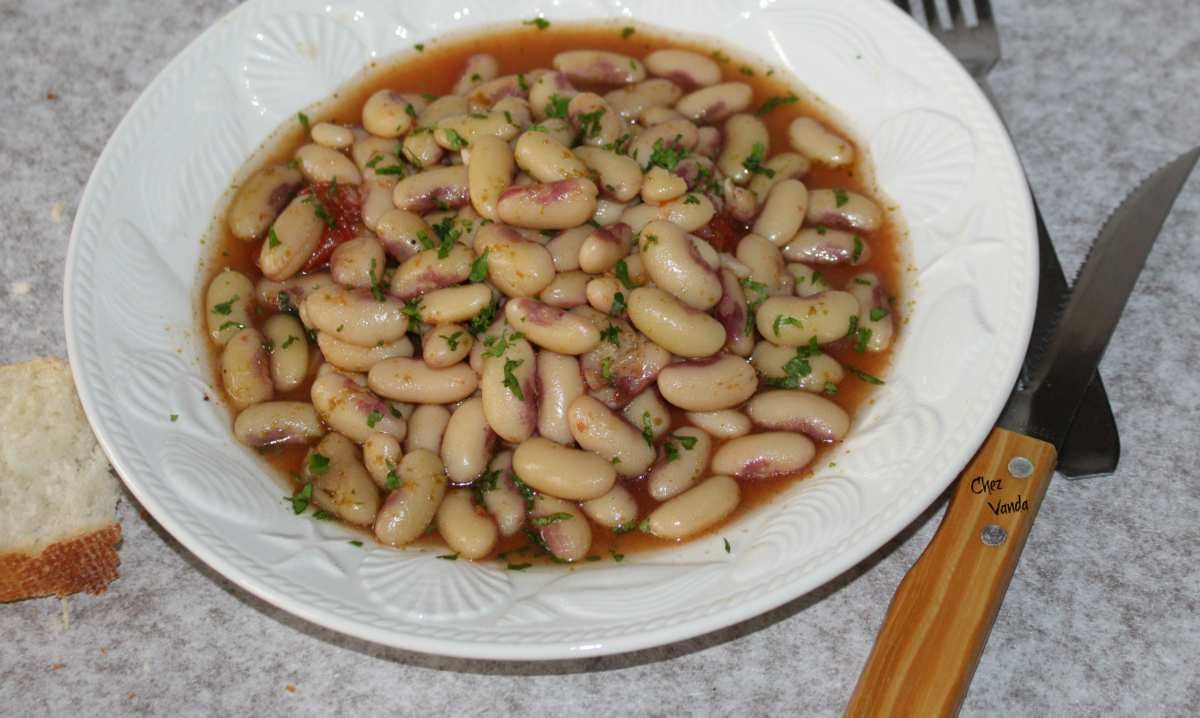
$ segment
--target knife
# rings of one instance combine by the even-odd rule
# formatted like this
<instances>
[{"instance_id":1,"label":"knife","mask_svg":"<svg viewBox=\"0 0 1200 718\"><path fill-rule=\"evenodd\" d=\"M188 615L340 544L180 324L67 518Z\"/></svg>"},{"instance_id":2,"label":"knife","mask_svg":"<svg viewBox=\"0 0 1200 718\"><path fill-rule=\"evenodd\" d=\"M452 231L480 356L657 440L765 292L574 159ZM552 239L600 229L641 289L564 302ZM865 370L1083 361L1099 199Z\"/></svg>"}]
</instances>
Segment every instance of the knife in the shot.
<instances>
[{"instance_id":1,"label":"knife","mask_svg":"<svg viewBox=\"0 0 1200 718\"><path fill-rule=\"evenodd\" d=\"M898 588L847 709L846 716L950 716L958 712L1056 464L1056 460L1087 389L1153 243L1200 154L1200 146L1159 169L1134 190L1105 223L1079 273L1062 314L1039 305L1035 315L1033 334L1017 385L984 445L962 472L938 532Z\"/></svg>"}]
</instances>

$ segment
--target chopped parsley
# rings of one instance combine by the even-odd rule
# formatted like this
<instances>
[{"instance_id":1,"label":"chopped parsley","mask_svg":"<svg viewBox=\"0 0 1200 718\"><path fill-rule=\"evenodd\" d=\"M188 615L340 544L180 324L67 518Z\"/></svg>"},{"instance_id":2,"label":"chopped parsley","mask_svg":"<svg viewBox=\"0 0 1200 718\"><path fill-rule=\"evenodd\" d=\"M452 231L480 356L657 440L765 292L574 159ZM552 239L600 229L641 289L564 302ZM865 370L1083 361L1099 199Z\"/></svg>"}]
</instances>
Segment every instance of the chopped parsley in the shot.
<instances>
[{"instance_id":1,"label":"chopped parsley","mask_svg":"<svg viewBox=\"0 0 1200 718\"><path fill-rule=\"evenodd\" d=\"M872 321L878 322L888 315L888 310L882 307L875 307L870 310L869 316Z\"/></svg>"},{"instance_id":2,"label":"chopped parsley","mask_svg":"<svg viewBox=\"0 0 1200 718\"><path fill-rule=\"evenodd\" d=\"M306 483L289 497L284 498L291 503L293 512L297 515L304 513L308 508L312 500L314 487L312 481Z\"/></svg>"},{"instance_id":3,"label":"chopped parsley","mask_svg":"<svg viewBox=\"0 0 1200 718\"><path fill-rule=\"evenodd\" d=\"M548 515L532 519L531 523L535 526L542 527L563 521L573 519L573 514L566 512L557 512Z\"/></svg>"},{"instance_id":4,"label":"chopped parsley","mask_svg":"<svg viewBox=\"0 0 1200 718\"><path fill-rule=\"evenodd\" d=\"M766 148L762 142L757 142L753 144L751 152L742 163L743 167L753 174L761 174L772 179L775 175L775 170L763 166L762 163L765 158Z\"/></svg>"},{"instance_id":5,"label":"chopped parsley","mask_svg":"<svg viewBox=\"0 0 1200 718\"><path fill-rule=\"evenodd\" d=\"M330 460L325 456L314 451L309 457L308 462L308 469L311 475L320 475L325 473L329 469Z\"/></svg>"},{"instance_id":6,"label":"chopped parsley","mask_svg":"<svg viewBox=\"0 0 1200 718\"><path fill-rule=\"evenodd\" d=\"M602 149L614 152L620 155L627 155L629 146L633 139L632 133L626 133L619 136L614 142L603 145Z\"/></svg>"},{"instance_id":7,"label":"chopped parsley","mask_svg":"<svg viewBox=\"0 0 1200 718\"><path fill-rule=\"evenodd\" d=\"M669 146L665 144L661 138L655 141L649 161L649 167L658 166L672 172L681 160L685 158L688 152L680 143L682 136L677 134L675 138Z\"/></svg>"},{"instance_id":8,"label":"chopped parsley","mask_svg":"<svg viewBox=\"0 0 1200 718\"><path fill-rule=\"evenodd\" d=\"M748 76L754 76L755 72L752 68L745 66L740 66L739 69L739 73Z\"/></svg>"},{"instance_id":9,"label":"chopped parsley","mask_svg":"<svg viewBox=\"0 0 1200 718\"><path fill-rule=\"evenodd\" d=\"M836 207L841 207L848 202L848 195L846 191L841 189L835 189L833 192L835 199Z\"/></svg>"},{"instance_id":10,"label":"chopped parsley","mask_svg":"<svg viewBox=\"0 0 1200 718\"><path fill-rule=\"evenodd\" d=\"M300 339L294 335L289 335L288 337L280 346L281 349L286 349L294 343Z\"/></svg>"},{"instance_id":11,"label":"chopped parsley","mask_svg":"<svg viewBox=\"0 0 1200 718\"><path fill-rule=\"evenodd\" d=\"M450 561L456 561L460 556L456 553L453 554L445 554L436 556L435 558Z\"/></svg>"},{"instance_id":12,"label":"chopped parsley","mask_svg":"<svg viewBox=\"0 0 1200 718\"><path fill-rule=\"evenodd\" d=\"M731 545L727 538L723 538L724 549L727 554L731 552Z\"/></svg>"},{"instance_id":13,"label":"chopped parsley","mask_svg":"<svg viewBox=\"0 0 1200 718\"><path fill-rule=\"evenodd\" d=\"M525 499L527 508L532 508L536 497L536 492L530 487L516 474L512 472L511 477L514 484Z\"/></svg>"},{"instance_id":14,"label":"chopped parsley","mask_svg":"<svg viewBox=\"0 0 1200 718\"><path fill-rule=\"evenodd\" d=\"M384 302L387 298L381 282L377 277L376 271L377 267L377 259L371 258L368 274L371 292L377 302Z\"/></svg>"},{"instance_id":15,"label":"chopped parsley","mask_svg":"<svg viewBox=\"0 0 1200 718\"><path fill-rule=\"evenodd\" d=\"M664 450L668 464L678 459L680 455L677 447L674 442L679 442L685 450L693 450L697 442L695 437L677 435L675 434L668 434L668 440L664 445Z\"/></svg>"},{"instance_id":16,"label":"chopped parsley","mask_svg":"<svg viewBox=\"0 0 1200 718\"><path fill-rule=\"evenodd\" d=\"M481 312L469 321L467 328L471 334L477 335L485 331L490 327L498 307L498 301L494 299Z\"/></svg>"},{"instance_id":17,"label":"chopped parsley","mask_svg":"<svg viewBox=\"0 0 1200 718\"><path fill-rule=\"evenodd\" d=\"M620 553L614 549L610 550L610 554L615 562L620 562L624 560L625 556L624 554Z\"/></svg>"},{"instance_id":18,"label":"chopped parsley","mask_svg":"<svg viewBox=\"0 0 1200 718\"><path fill-rule=\"evenodd\" d=\"M866 383L876 385L882 385L886 383L884 381L876 377L854 367L847 365L843 365L847 371Z\"/></svg>"},{"instance_id":19,"label":"chopped parsley","mask_svg":"<svg viewBox=\"0 0 1200 718\"><path fill-rule=\"evenodd\" d=\"M606 383L610 382L612 378L612 357L606 356L601 359L600 371L602 380Z\"/></svg>"},{"instance_id":20,"label":"chopped parsley","mask_svg":"<svg viewBox=\"0 0 1200 718\"><path fill-rule=\"evenodd\" d=\"M457 131L451 128L445 128L446 139L452 150L460 150L467 147L468 143Z\"/></svg>"},{"instance_id":21,"label":"chopped parsley","mask_svg":"<svg viewBox=\"0 0 1200 718\"><path fill-rule=\"evenodd\" d=\"M646 235L644 244L642 246L642 250L645 251L649 249L652 246L658 243L659 240L657 236L652 234L648 234L650 235Z\"/></svg>"},{"instance_id":22,"label":"chopped parsley","mask_svg":"<svg viewBox=\"0 0 1200 718\"><path fill-rule=\"evenodd\" d=\"M239 295L235 295L225 302L215 304L212 309L213 313L226 316L231 314L233 304L240 298Z\"/></svg>"},{"instance_id":23,"label":"chopped parsley","mask_svg":"<svg viewBox=\"0 0 1200 718\"><path fill-rule=\"evenodd\" d=\"M635 32L635 28L631 26L625 26L621 32L621 36L623 39L627 39L632 36Z\"/></svg>"},{"instance_id":24,"label":"chopped parsley","mask_svg":"<svg viewBox=\"0 0 1200 718\"><path fill-rule=\"evenodd\" d=\"M414 120L418 117L417 112L411 103L406 103L405 107L405 111L407 115Z\"/></svg>"},{"instance_id":25,"label":"chopped parsley","mask_svg":"<svg viewBox=\"0 0 1200 718\"><path fill-rule=\"evenodd\" d=\"M421 327L422 321L420 311L420 307L422 300L419 296L405 302L401 309L401 313L409 318L410 328L412 331L416 331Z\"/></svg>"},{"instance_id":26,"label":"chopped parsley","mask_svg":"<svg viewBox=\"0 0 1200 718\"><path fill-rule=\"evenodd\" d=\"M330 229L337 229L337 222L322 203L317 199L315 195L309 194L302 202L313 205L315 215Z\"/></svg>"},{"instance_id":27,"label":"chopped parsley","mask_svg":"<svg viewBox=\"0 0 1200 718\"><path fill-rule=\"evenodd\" d=\"M855 331L855 351L859 353L864 353L866 350L873 332L870 328L860 327Z\"/></svg>"},{"instance_id":28,"label":"chopped parsley","mask_svg":"<svg viewBox=\"0 0 1200 718\"><path fill-rule=\"evenodd\" d=\"M641 418L641 433L648 446L653 447L654 443L654 438L653 420L649 411L644 411Z\"/></svg>"},{"instance_id":29,"label":"chopped parsley","mask_svg":"<svg viewBox=\"0 0 1200 718\"><path fill-rule=\"evenodd\" d=\"M615 535L620 535L631 532L637 529L637 523L626 523L624 524L619 524L611 529Z\"/></svg>"},{"instance_id":30,"label":"chopped parsley","mask_svg":"<svg viewBox=\"0 0 1200 718\"><path fill-rule=\"evenodd\" d=\"M619 316L625 312L627 305L626 300L622 292L616 292L609 312L610 316Z\"/></svg>"},{"instance_id":31,"label":"chopped parsley","mask_svg":"<svg viewBox=\"0 0 1200 718\"><path fill-rule=\"evenodd\" d=\"M586 139L591 139L597 137L601 130L600 120L605 112L604 107L589 113L581 113L578 117L580 129Z\"/></svg>"},{"instance_id":32,"label":"chopped parsley","mask_svg":"<svg viewBox=\"0 0 1200 718\"><path fill-rule=\"evenodd\" d=\"M615 346L620 347L619 333L620 334L619 328L610 322L607 327L603 330L600 333L601 340L609 343Z\"/></svg>"},{"instance_id":33,"label":"chopped parsley","mask_svg":"<svg viewBox=\"0 0 1200 718\"><path fill-rule=\"evenodd\" d=\"M414 45L414 47L418 52L422 52L425 48L425 44L421 43L418 43Z\"/></svg>"},{"instance_id":34,"label":"chopped parsley","mask_svg":"<svg viewBox=\"0 0 1200 718\"><path fill-rule=\"evenodd\" d=\"M668 442L664 444L664 452L668 463L671 463L679 458L679 451L672 442Z\"/></svg>"},{"instance_id":35,"label":"chopped parsley","mask_svg":"<svg viewBox=\"0 0 1200 718\"><path fill-rule=\"evenodd\" d=\"M789 315L777 315L772 325L773 332L776 337L780 337L780 330L782 326L790 325L803 330L803 323L798 319Z\"/></svg>"},{"instance_id":36,"label":"chopped parsley","mask_svg":"<svg viewBox=\"0 0 1200 718\"><path fill-rule=\"evenodd\" d=\"M695 437L675 435L676 434L669 434L670 438L680 442L686 450L693 450L697 442L697 438Z\"/></svg>"},{"instance_id":37,"label":"chopped parsley","mask_svg":"<svg viewBox=\"0 0 1200 718\"><path fill-rule=\"evenodd\" d=\"M369 428L374 428L377 423L383 418L383 414L380 411L376 410L369 413L367 417L366 422Z\"/></svg>"},{"instance_id":38,"label":"chopped parsley","mask_svg":"<svg viewBox=\"0 0 1200 718\"><path fill-rule=\"evenodd\" d=\"M290 296L286 291L280 291L277 296L277 303L280 312L296 314L298 311L292 303Z\"/></svg>"},{"instance_id":39,"label":"chopped parsley","mask_svg":"<svg viewBox=\"0 0 1200 718\"><path fill-rule=\"evenodd\" d=\"M323 510L318 510L313 513L312 518L316 520L326 521L335 519L335 516L333 513Z\"/></svg>"},{"instance_id":40,"label":"chopped parsley","mask_svg":"<svg viewBox=\"0 0 1200 718\"><path fill-rule=\"evenodd\" d=\"M833 396L837 394L838 390L837 385L830 381L826 381L823 388L822 393L828 396Z\"/></svg>"},{"instance_id":41,"label":"chopped parsley","mask_svg":"<svg viewBox=\"0 0 1200 718\"><path fill-rule=\"evenodd\" d=\"M526 92L531 88L525 78L524 73L517 73L516 77L518 86L521 91Z\"/></svg>"},{"instance_id":42,"label":"chopped parsley","mask_svg":"<svg viewBox=\"0 0 1200 718\"><path fill-rule=\"evenodd\" d=\"M700 199L694 194L689 193L684 200L684 204L695 205L700 204Z\"/></svg>"},{"instance_id":43,"label":"chopped parsley","mask_svg":"<svg viewBox=\"0 0 1200 718\"><path fill-rule=\"evenodd\" d=\"M400 488L401 482L396 472L396 467L394 463L390 461L386 461L386 465L388 469L385 479L385 487L390 490L396 490Z\"/></svg>"},{"instance_id":44,"label":"chopped parsley","mask_svg":"<svg viewBox=\"0 0 1200 718\"><path fill-rule=\"evenodd\" d=\"M524 360L506 359L503 369L503 377L502 384L519 400L523 402L525 398L519 382L512 371L524 364Z\"/></svg>"},{"instance_id":45,"label":"chopped parsley","mask_svg":"<svg viewBox=\"0 0 1200 718\"><path fill-rule=\"evenodd\" d=\"M512 571L523 571L533 566L531 563L507 563L506 569Z\"/></svg>"},{"instance_id":46,"label":"chopped parsley","mask_svg":"<svg viewBox=\"0 0 1200 718\"><path fill-rule=\"evenodd\" d=\"M416 239L423 250L430 250L434 248L434 243L425 230L420 230L417 232Z\"/></svg>"},{"instance_id":47,"label":"chopped parsley","mask_svg":"<svg viewBox=\"0 0 1200 718\"><path fill-rule=\"evenodd\" d=\"M360 540L351 540L347 542L349 543L349 544L357 547L361 547L365 544Z\"/></svg>"},{"instance_id":48,"label":"chopped parsley","mask_svg":"<svg viewBox=\"0 0 1200 718\"><path fill-rule=\"evenodd\" d=\"M549 118L567 119L568 115L568 105L571 99L557 94L552 94L544 108L545 115Z\"/></svg>"},{"instance_id":49,"label":"chopped parsley","mask_svg":"<svg viewBox=\"0 0 1200 718\"><path fill-rule=\"evenodd\" d=\"M769 288L765 283L759 282L749 278L744 278L740 280L741 286L745 289L753 292L757 295L752 301L747 296L747 312L745 324L744 333L748 336L752 334L755 322L755 314L758 308L769 296Z\"/></svg>"},{"instance_id":50,"label":"chopped parsley","mask_svg":"<svg viewBox=\"0 0 1200 718\"><path fill-rule=\"evenodd\" d=\"M171 414L169 418L172 423L177 422L180 415L176 414Z\"/></svg>"},{"instance_id":51,"label":"chopped parsley","mask_svg":"<svg viewBox=\"0 0 1200 718\"><path fill-rule=\"evenodd\" d=\"M799 388L801 381L812 373L812 369L809 359L821 353L816 338L812 337L806 346L798 347L794 356L783 365L784 377L769 377L764 380L765 384L774 388L795 389Z\"/></svg>"},{"instance_id":52,"label":"chopped parsley","mask_svg":"<svg viewBox=\"0 0 1200 718\"><path fill-rule=\"evenodd\" d=\"M711 57L718 62L725 64L730 62L730 57L726 54L719 50L716 50L711 53Z\"/></svg>"},{"instance_id":53,"label":"chopped parsley","mask_svg":"<svg viewBox=\"0 0 1200 718\"><path fill-rule=\"evenodd\" d=\"M439 240L438 249L438 259L445 259L449 254L454 245L461 236L461 230L454 227L454 217L447 216L432 227Z\"/></svg>"},{"instance_id":54,"label":"chopped parsley","mask_svg":"<svg viewBox=\"0 0 1200 718\"><path fill-rule=\"evenodd\" d=\"M521 24L535 26L540 31L547 29L551 23L544 18L538 17L524 22Z\"/></svg>"},{"instance_id":55,"label":"chopped parsley","mask_svg":"<svg viewBox=\"0 0 1200 718\"><path fill-rule=\"evenodd\" d=\"M626 289L632 290L640 286L632 281L630 277L628 267L624 259L620 259L616 264L614 268L614 272L618 280L623 284Z\"/></svg>"},{"instance_id":56,"label":"chopped parsley","mask_svg":"<svg viewBox=\"0 0 1200 718\"><path fill-rule=\"evenodd\" d=\"M271 226L268 231L268 247L270 250L282 245L281 241L278 238L274 226Z\"/></svg>"},{"instance_id":57,"label":"chopped parsley","mask_svg":"<svg viewBox=\"0 0 1200 718\"><path fill-rule=\"evenodd\" d=\"M486 493L497 488L497 484L500 474L500 470L488 470L480 477L471 483L471 488L474 494L475 503L482 506L485 502L484 497Z\"/></svg>"},{"instance_id":58,"label":"chopped parsley","mask_svg":"<svg viewBox=\"0 0 1200 718\"><path fill-rule=\"evenodd\" d=\"M827 228L823 225L818 225L814 228L817 234L823 236L827 234Z\"/></svg>"},{"instance_id":59,"label":"chopped parsley","mask_svg":"<svg viewBox=\"0 0 1200 718\"><path fill-rule=\"evenodd\" d=\"M490 336L485 338L483 343L486 349L483 353L484 357L498 358L504 355L510 346L512 346L517 341L524 338L524 334L518 331L511 334L505 328L499 336Z\"/></svg>"},{"instance_id":60,"label":"chopped parsley","mask_svg":"<svg viewBox=\"0 0 1200 718\"><path fill-rule=\"evenodd\" d=\"M449 335L444 335L442 337L449 347L450 351L457 351L460 337L463 335L463 331L459 330Z\"/></svg>"},{"instance_id":61,"label":"chopped parsley","mask_svg":"<svg viewBox=\"0 0 1200 718\"><path fill-rule=\"evenodd\" d=\"M218 327L218 331L223 331L229 328L244 329L246 324L231 320L223 323Z\"/></svg>"},{"instance_id":62,"label":"chopped parsley","mask_svg":"<svg viewBox=\"0 0 1200 718\"><path fill-rule=\"evenodd\" d=\"M303 130L306 134L310 132L310 122L308 116L302 112L298 112L297 115L297 119Z\"/></svg>"},{"instance_id":63,"label":"chopped parsley","mask_svg":"<svg viewBox=\"0 0 1200 718\"><path fill-rule=\"evenodd\" d=\"M794 94L790 93L785 96L773 96L768 98L756 111L756 115L761 116L765 115L769 113L780 106L797 102L799 98Z\"/></svg>"},{"instance_id":64,"label":"chopped parsley","mask_svg":"<svg viewBox=\"0 0 1200 718\"><path fill-rule=\"evenodd\" d=\"M857 263L862 255L864 247L863 242L860 236L857 234L853 236L853 249L851 258L853 263Z\"/></svg>"}]
</instances>

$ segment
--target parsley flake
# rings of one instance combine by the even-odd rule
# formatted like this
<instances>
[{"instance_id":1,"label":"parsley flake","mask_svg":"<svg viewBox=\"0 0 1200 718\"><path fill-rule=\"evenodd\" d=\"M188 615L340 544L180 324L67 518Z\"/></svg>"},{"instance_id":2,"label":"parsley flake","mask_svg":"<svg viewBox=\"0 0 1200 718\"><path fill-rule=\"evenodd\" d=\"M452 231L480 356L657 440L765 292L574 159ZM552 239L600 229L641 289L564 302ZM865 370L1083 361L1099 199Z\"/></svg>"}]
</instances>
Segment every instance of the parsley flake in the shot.
<instances>
[{"instance_id":1,"label":"parsley flake","mask_svg":"<svg viewBox=\"0 0 1200 718\"><path fill-rule=\"evenodd\" d=\"M540 31L547 29L551 23L544 18L538 17L524 22L521 24L535 26Z\"/></svg>"},{"instance_id":2,"label":"parsley flake","mask_svg":"<svg viewBox=\"0 0 1200 718\"><path fill-rule=\"evenodd\" d=\"M567 119L568 115L568 105L571 99L557 94L552 94L544 108L545 115L549 118Z\"/></svg>"},{"instance_id":3,"label":"parsley flake","mask_svg":"<svg viewBox=\"0 0 1200 718\"><path fill-rule=\"evenodd\" d=\"M801 321L794 317L786 315L777 315L772 325L773 332L776 337L780 337L780 330L782 326L790 325L803 330L803 325Z\"/></svg>"},{"instance_id":4,"label":"parsley flake","mask_svg":"<svg viewBox=\"0 0 1200 718\"><path fill-rule=\"evenodd\" d=\"M888 310L882 307L875 307L870 310L869 316L872 321L878 322L888 315Z\"/></svg>"},{"instance_id":5,"label":"parsley flake","mask_svg":"<svg viewBox=\"0 0 1200 718\"><path fill-rule=\"evenodd\" d=\"M457 351L459 339L463 334L463 331L459 330L449 335L444 335L442 337L449 347L450 351Z\"/></svg>"},{"instance_id":6,"label":"parsley flake","mask_svg":"<svg viewBox=\"0 0 1200 718\"><path fill-rule=\"evenodd\" d=\"M298 112L297 115L297 119L303 130L306 134L310 132L310 122L308 116L302 112Z\"/></svg>"},{"instance_id":7,"label":"parsley flake","mask_svg":"<svg viewBox=\"0 0 1200 718\"><path fill-rule=\"evenodd\" d=\"M578 115L578 119L580 130L586 139L591 139L597 137L601 130L601 126L600 121L605 112L604 107L589 113L582 113Z\"/></svg>"},{"instance_id":8,"label":"parsley flake","mask_svg":"<svg viewBox=\"0 0 1200 718\"><path fill-rule=\"evenodd\" d=\"M635 32L635 28L631 26L625 26L621 32L621 36L623 39L627 39L632 36Z\"/></svg>"},{"instance_id":9,"label":"parsley flake","mask_svg":"<svg viewBox=\"0 0 1200 718\"><path fill-rule=\"evenodd\" d=\"M377 423L383 418L383 414L377 410L369 413L366 419L366 422L369 428L374 428Z\"/></svg>"},{"instance_id":10,"label":"parsley flake","mask_svg":"<svg viewBox=\"0 0 1200 718\"><path fill-rule=\"evenodd\" d=\"M620 347L619 333L620 334L619 328L610 322L607 327L603 330L600 333L601 340L609 343L615 346Z\"/></svg>"},{"instance_id":11,"label":"parsley flake","mask_svg":"<svg viewBox=\"0 0 1200 718\"><path fill-rule=\"evenodd\" d=\"M240 298L239 295L235 295L225 302L216 304L212 307L212 312L219 315L224 315L226 316L231 314L233 304Z\"/></svg>"},{"instance_id":12,"label":"parsley flake","mask_svg":"<svg viewBox=\"0 0 1200 718\"><path fill-rule=\"evenodd\" d=\"M532 519L531 523L535 526L542 527L563 521L573 519L573 514L566 512L557 512L548 515Z\"/></svg>"},{"instance_id":13,"label":"parsley flake","mask_svg":"<svg viewBox=\"0 0 1200 718\"><path fill-rule=\"evenodd\" d=\"M876 377L854 367L848 365L844 365L846 370L861 380L869 384L876 385L882 385L886 383L884 381Z\"/></svg>"},{"instance_id":14,"label":"parsley flake","mask_svg":"<svg viewBox=\"0 0 1200 718\"><path fill-rule=\"evenodd\" d=\"M835 199L836 207L841 207L848 202L848 195L846 191L841 189L835 189L833 192Z\"/></svg>"},{"instance_id":15,"label":"parsley flake","mask_svg":"<svg viewBox=\"0 0 1200 718\"><path fill-rule=\"evenodd\" d=\"M268 231L268 248L273 249L280 246L282 244L277 235L274 226L271 226Z\"/></svg>"},{"instance_id":16,"label":"parsley flake","mask_svg":"<svg viewBox=\"0 0 1200 718\"><path fill-rule=\"evenodd\" d=\"M306 483L301 487L290 497L285 497L285 500L291 503L294 514L298 515L304 513L308 508L311 502L313 493L313 484L311 481Z\"/></svg>"},{"instance_id":17,"label":"parsley flake","mask_svg":"<svg viewBox=\"0 0 1200 718\"><path fill-rule=\"evenodd\" d=\"M653 420L649 411L644 411L641 420L641 433L648 446L653 447L654 443L654 437Z\"/></svg>"},{"instance_id":18,"label":"parsley flake","mask_svg":"<svg viewBox=\"0 0 1200 718\"><path fill-rule=\"evenodd\" d=\"M325 473L329 469L330 460L325 456L314 451L309 457L308 462L308 469L310 474L315 475L320 475Z\"/></svg>"},{"instance_id":19,"label":"parsley flake","mask_svg":"<svg viewBox=\"0 0 1200 718\"><path fill-rule=\"evenodd\" d=\"M616 264L614 268L614 272L618 280L623 284L625 288L631 290L636 289L639 285L633 282L630 277L628 267L624 259L620 259Z\"/></svg>"},{"instance_id":20,"label":"parsley flake","mask_svg":"<svg viewBox=\"0 0 1200 718\"><path fill-rule=\"evenodd\" d=\"M616 292L609 312L610 316L619 316L625 312L627 305L626 300L622 292Z\"/></svg>"},{"instance_id":21,"label":"parsley flake","mask_svg":"<svg viewBox=\"0 0 1200 718\"><path fill-rule=\"evenodd\" d=\"M775 175L775 170L763 166L762 163L765 158L766 148L764 144L760 142L753 143L751 152L742 163L742 166L753 174L761 174L772 179Z\"/></svg>"},{"instance_id":22,"label":"parsley flake","mask_svg":"<svg viewBox=\"0 0 1200 718\"><path fill-rule=\"evenodd\" d=\"M790 93L785 96L773 96L768 98L756 111L756 115L760 117L769 113L780 106L797 102L799 98L794 94Z\"/></svg>"},{"instance_id":23,"label":"parsley flake","mask_svg":"<svg viewBox=\"0 0 1200 718\"><path fill-rule=\"evenodd\" d=\"M519 382L513 372L517 368L523 364L524 360L506 359L503 369L503 377L502 384L519 400L523 402L525 398Z\"/></svg>"}]
</instances>

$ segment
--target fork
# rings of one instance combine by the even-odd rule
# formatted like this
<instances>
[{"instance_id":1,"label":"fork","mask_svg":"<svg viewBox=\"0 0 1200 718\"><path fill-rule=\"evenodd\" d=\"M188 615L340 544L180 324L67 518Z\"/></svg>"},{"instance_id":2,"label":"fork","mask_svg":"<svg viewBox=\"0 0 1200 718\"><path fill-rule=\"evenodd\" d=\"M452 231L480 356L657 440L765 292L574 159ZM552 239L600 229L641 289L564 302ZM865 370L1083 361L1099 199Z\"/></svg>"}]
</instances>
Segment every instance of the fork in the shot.
<instances>
[{"instance_id":1,"label":"fork","mask_svg":"<svg viewBox=\"0 0 1200 718\"><path fill-rule=\"evenodd\" d=\"M946 28L941 24L935 0L922 0L926 29L946 47L971 75L1003 121L998 104L985 78L1001 58L1001 47L989 0L974 0L975 24L969 24L964 14L961 0L946 0L950 25ZM1119 437L1111 406L1098 372L1094 377L1080 406L1078 416L1059 458L1058 471L1068 478L1081 478L1110 474L1115 470L1120 454ZM1040 258L1038 301L1038 310L1054 308L1068 293L1066 279L1036 200L1031 191L1037 226ZM893 0L895 5L919 22L908 0Z\"/></svg>"}]
</instances>

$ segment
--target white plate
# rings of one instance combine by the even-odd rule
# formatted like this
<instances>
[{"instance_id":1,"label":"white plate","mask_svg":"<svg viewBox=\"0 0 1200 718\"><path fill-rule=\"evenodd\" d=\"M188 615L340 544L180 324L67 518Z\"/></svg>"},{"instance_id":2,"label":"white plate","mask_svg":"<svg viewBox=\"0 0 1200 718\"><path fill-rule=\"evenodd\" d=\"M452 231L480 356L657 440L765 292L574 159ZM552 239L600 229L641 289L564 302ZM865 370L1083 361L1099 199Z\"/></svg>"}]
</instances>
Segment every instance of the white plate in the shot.
<instances>
[{"instance_id":1,"label":"white plate","mask_svg":"<svg viewBox=\"0 0 1200 718\"><path fill-rule=\"evenodd\" d=\"M308 620L367 640L430 653L504 659L546 659L627 651L677 641L741 621L804 594L857 563L896 534L935 499L983 440L1014 382L1032 322L1037 256L1033 215L1021 169L1001 123L967 75L932 39L888 3L863 0L693 1L682 14L674 3L620 1L543 4L526 0L405 3L364 0L261 0L246 3L217 22L170 63L143 93L110 139L85 190L73 229L65 276L66 336L80 396L99 440L134 495L167 530L204 561L251 593ZM911 231L915 281L895 368L832 463L770 505L721 532L734 549L727 555L718 536L682 548L572 571L550 566L518 573L487 565L436 560L432 553L353 546L340 526L294 516L252 452L234 443L226 410L206 397L203 340L192 329L200 246L216 204L236 170L266 137L299 109L329 95L368 62L452 31L544 13L551 19L630 18L696 35L712 33L793 74L842 113L873 154L880 186L901 205Z\"/></svg>"}]
</instances>

